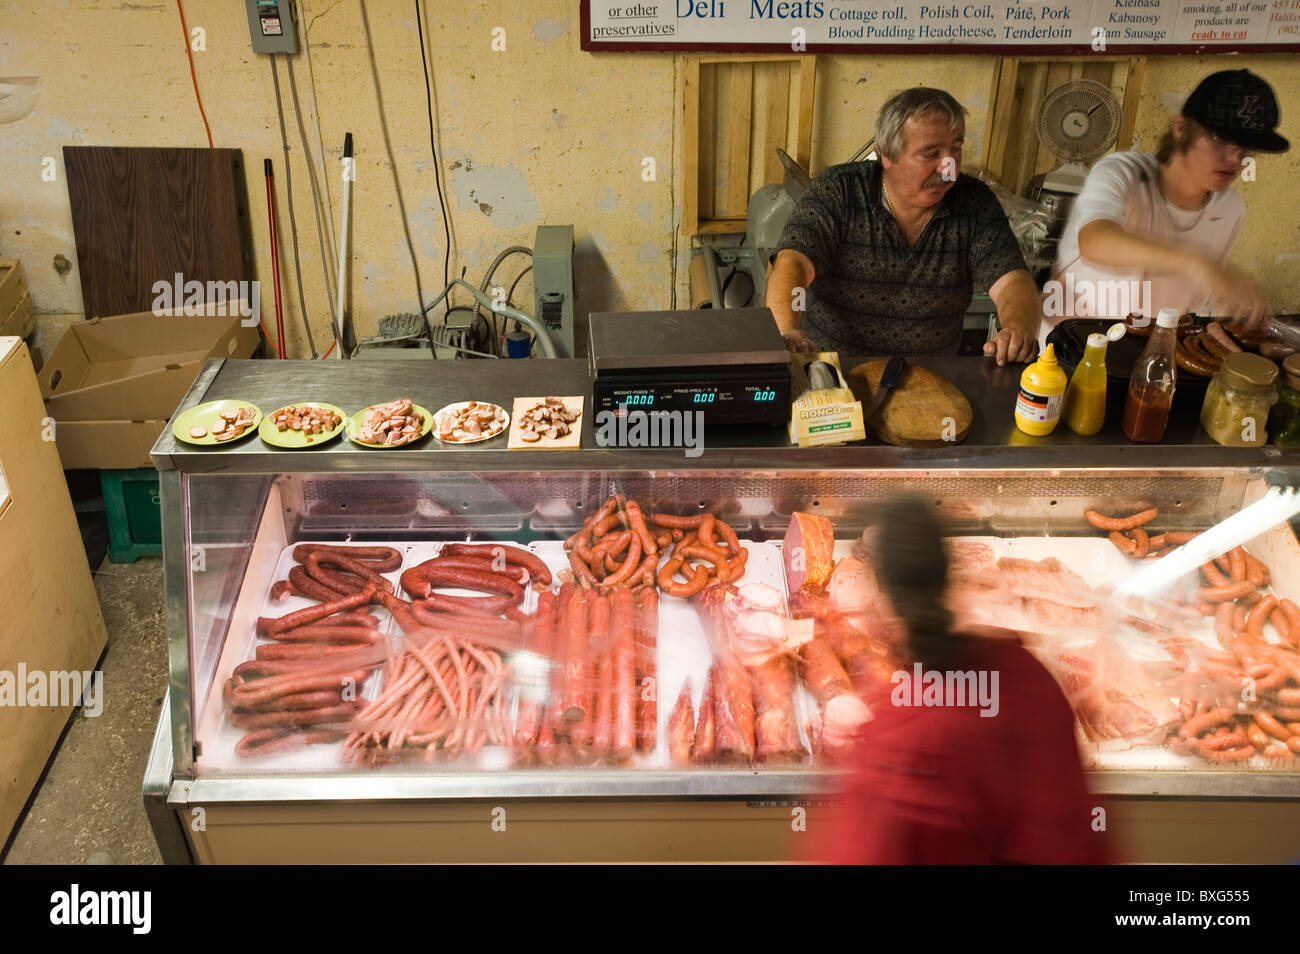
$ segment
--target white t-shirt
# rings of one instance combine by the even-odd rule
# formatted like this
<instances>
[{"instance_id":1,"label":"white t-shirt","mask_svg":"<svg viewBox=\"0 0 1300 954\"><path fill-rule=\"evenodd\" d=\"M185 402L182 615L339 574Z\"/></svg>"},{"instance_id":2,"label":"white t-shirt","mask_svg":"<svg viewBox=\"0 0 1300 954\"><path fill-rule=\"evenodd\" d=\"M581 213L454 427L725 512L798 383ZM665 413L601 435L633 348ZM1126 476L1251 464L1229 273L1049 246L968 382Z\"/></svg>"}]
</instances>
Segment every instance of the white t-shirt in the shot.
<instances>
[{"instance_id":1,"label":"white t-shirt","mask_svg":"<svg viewBox=\"0 0 1300 954\"><path fill-rule=\"evenodd\" d=\"M1044 345L1048 331L1066 317L1124 318L1130 312L1154 316L1162 306L1211 315L1210 302L1179 275L1148 273L1143 269L1105 268L1086 262L1079 256L1079 229L1096 220L1108 220L1141 237L1172 246L1197 249L1216 261L1225 260L1246 211L1242 197L1232 188L1211 195L1203 209L1188 212L1167 202L1158 185L1158 162L1153 154L1132 151L1109 154L1093 166L1075 203L1059 242L1051 283L1045 286L1043 301L1045 316L1040 343Z\"/></svg>"}]
</instances>

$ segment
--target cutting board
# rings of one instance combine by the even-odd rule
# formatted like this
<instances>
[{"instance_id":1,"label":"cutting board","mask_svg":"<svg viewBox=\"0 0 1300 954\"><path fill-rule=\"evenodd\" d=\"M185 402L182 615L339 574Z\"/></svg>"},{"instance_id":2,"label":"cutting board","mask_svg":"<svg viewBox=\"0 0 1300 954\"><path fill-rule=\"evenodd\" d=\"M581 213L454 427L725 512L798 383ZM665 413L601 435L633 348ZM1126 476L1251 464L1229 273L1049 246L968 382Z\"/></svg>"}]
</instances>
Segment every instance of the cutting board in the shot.
<instances>
[{"instance_id":1,"label":"cutting board","mask_svg":"<svg viewBox=\"0 0 1300 954\"><path fill-rule=\"evenodd\" d=\"M524 442L520 436L521 422L526 411L545 401L545 397L520 397L515 399L513 403L507 449L579 449L581 442L585 397L580 395L561 397L567 411L577 411L579 417L571 424L570 434L556 439L543 438L535 442Z\"/></svg>"},{"instance_id":2,"label":"cutting board","mask_svg":"<svg viewBox=\"0 0 1300 954\"><path fill-rule=\"evenodd\" d=\"M964 440L969 431L973 415L970 404L962 391L946 378L919 365L907 362L898 385L887 399L883 410L864 423L867 430L883 441L897 446L938 447ZM888 359L879 359L862 363L853 368L847 376L850 387L865 406L878 386Z\"/></svg>"}]
</instances>

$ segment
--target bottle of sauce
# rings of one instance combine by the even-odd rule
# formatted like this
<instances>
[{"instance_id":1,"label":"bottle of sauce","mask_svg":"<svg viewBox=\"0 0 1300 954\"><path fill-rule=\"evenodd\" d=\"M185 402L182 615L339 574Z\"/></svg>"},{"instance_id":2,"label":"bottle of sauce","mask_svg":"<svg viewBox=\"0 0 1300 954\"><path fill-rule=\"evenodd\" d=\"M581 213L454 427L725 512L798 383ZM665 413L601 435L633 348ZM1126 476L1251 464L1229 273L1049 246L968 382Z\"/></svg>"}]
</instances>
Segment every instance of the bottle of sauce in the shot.
<instances>
[{"instance_id":1,"label":"bottle of sauce","mask_svg":"<svg viewBox=\"0 0 1300 954\"><path fill-rule=\"evenodd\" d=\"M1065 396L1063 415L1067 428L1083 437L1097 434L1103 425L1105 417L1107 380L1105 358L1109 340L1105 334L1095 333L1088 336L1084 356L1071 376Z\"/></svg>"},{"instance_id":2,"label":"bottle of sauce","mask_svg":"<svg viewBox=\"0 0 1300 954\"><path fill-rule=\"evenodd\" d=\"M1145 349L1135 364L1130 379L1129 388L1122 423L1123 432L1129 440L1138 443L1157 443L1163 438L1176 386L1176 360L1177 332L1180 316L1177 309L1166 308L1159 311L1155 326Z\"/></svg>"},{"instance_id":3,"label":"bottle of sauce","mask_svg":"<svg viewBox=\"0 0 1300 954\"><path fill-rule=\"evenodd\" d=\"M1067 386L1067 378L1056 359L1053 345L1049 343L1038 359L1028 366L1022 374L1014 415L1018 428L1030 436L1046 436L1054 430L1060 418L1064 394Z\"/></svg>"}]
</instances>

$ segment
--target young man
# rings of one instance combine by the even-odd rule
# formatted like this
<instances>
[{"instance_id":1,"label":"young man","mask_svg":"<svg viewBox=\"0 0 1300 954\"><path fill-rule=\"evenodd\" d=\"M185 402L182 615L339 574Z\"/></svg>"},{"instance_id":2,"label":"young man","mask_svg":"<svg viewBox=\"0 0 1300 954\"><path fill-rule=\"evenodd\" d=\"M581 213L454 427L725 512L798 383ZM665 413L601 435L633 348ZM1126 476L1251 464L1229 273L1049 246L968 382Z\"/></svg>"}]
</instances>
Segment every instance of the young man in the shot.
<instances>
[{"instance_id":1,"label":"young man","mask_svg":"<svg viewBox=\"0 0 1300 954\"><path fill-rule=\"evenodd\" d=\"M1236 319L1235 327L1244 330L1260 325L1268 311L1264 297L1249 278L1224 265L1245 213L1244 200L1230 185L1241 172L1245 160L1258 152L1285 152L1290 143L1275 131L1280 115L1272 89L1264 80L1244 69L1213 73L1201 82L1172 121L1155 154L1134 151L1109 154L1094 166L1075 204L1061 238L1052 280L1060 285L1045 287L1043 336L1064 317L1124 318L1121 302L1151 318L1162 307ZM1130 289L1127 295L1110 293L1120 287Z\"/></svg>"},{"instance_id":2,"label":"young man","mask_svg":"<svg viewBox=\"0 0 1300 954\"><path fill-rule=\"evenodd\" d=\"M1040 318L1039 296L997 198L982 182L960 174L965 110L948 92L920 86L895 95L882 106L875 130L880 161L835 165L816 177L806 195L798 202L784 230L769 280L766 302L791 350L835 350L847 355L955 353L974 286L987 288L997 307L1003 329L984 348L1000 364L1033 358Z\"/></svg>"}]
</instances>

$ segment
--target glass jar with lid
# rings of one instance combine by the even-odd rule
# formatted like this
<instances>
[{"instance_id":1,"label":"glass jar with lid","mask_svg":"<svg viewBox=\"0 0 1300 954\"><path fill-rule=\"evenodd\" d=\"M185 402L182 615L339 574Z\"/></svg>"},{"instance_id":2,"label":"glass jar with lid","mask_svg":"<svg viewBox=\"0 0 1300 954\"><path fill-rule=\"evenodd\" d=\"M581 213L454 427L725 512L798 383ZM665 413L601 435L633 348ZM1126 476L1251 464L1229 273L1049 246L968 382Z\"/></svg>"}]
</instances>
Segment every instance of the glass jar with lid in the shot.
<instances>
[{"instance_id":1,"label":"glass jar with lid","mask_svg":"<svg viewBox=\"0 0 1300 954\"><path fill-rule=\"evenodd\" d=\"M1273 362L1257 354L1235 352L1227 355L1209 383L1201 412L1201 424L1214 440L1225 446L1262 446L1267 440L1267 425L1270 409L1278 400L1274 384L1279 369Z\"/></svg>"},{"instance_id":2,"label":"glass jar with lid","mask_svg":"<svg viewBox=\"0 0 1300 954\"><path fill-rule=\"evenodd\" d=\"M1300 352L1287 357L1283 362L1282 369L1283 374L1278 403L1273 408L1269 416L1268 431L1274 443L1284 447L1293 447L1300 446Z\"/></svg>"}]
</instances>

